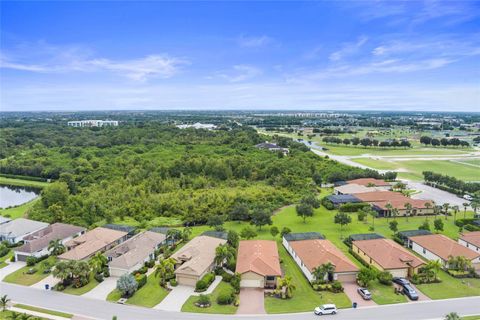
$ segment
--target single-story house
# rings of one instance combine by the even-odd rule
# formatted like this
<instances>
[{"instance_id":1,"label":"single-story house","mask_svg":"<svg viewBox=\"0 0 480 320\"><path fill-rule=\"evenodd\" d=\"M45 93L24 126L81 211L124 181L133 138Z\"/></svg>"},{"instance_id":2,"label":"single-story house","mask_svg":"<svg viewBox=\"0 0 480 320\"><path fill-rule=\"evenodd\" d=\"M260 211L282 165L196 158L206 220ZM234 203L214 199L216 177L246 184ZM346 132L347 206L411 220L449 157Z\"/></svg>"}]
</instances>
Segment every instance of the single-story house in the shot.
<instances>
[{"instance_id":1,"label":"single-story house","mask_svg":"<svg viewBox=\"0 0 480 320\"><path fill-rule=\"evenodd\" d=\"M390 204L393 209L398 209L398 216L404 216L408 214L409 216L433 214L434 212L434 203L430 200L413 199L405 196L401 193L389 191L376 191L374 192L358 193L353 196L364 202L367 202L371 204L373 209L377 211L381 217L390 216L392 215L391 210L388 209L387 205ZM405 207L406 202L412 206L410 213ZM428 208L427 202L429 206Z\"/></svg>"},{"instance_id":2,"label":"single-story house","mask_svg":"<svg viewBox=\"0 0 480 320\"><path fill-rule=\"evenodd\" d=\"M58 257L59 259L72 260L82 260L90 258L98 252L104 252L127 240L128 236L127 232L114 230L109 228L97 227L76 238L69 240L65 244L67 251L59 256Z\"/></svg>"},{"instance_id":3,"label":"single-story house","mask_svg":"<svg viewBox=\"0 0 480 320\"><path fill-rule=\"evenodd\" d=\"M412 244L410 240L409 239L410 237L424 235L429 235L433 234L429 231L427 230L417 229L419 230L411 230L401 231L397 233L397 236L403 241L403 245L408 248L412 249Z\"/></svg>"},{"instance_id":4,"label":"single-story house","mask_svg":"<svg viewBox=\"0 0 480 320\"><path fill-rule=\"evenodd\" d=\"M226 244L226 240L208 236L199 236L194 238L186 244L170 257L176 261L176 268L175 273L178 284L182 285L195 286L196 282L202 278L207 273L212 271L215 266L215 262L216 248L220 245Z\"/></svg>"},{"instance_id":5,"label":"single-story house","mask_svg":"<svg viewBox=\"0 0 480 320\"><path fill-rule=\"evenodd\" d=\"M356 281L356 276L359 270L359 268L354 264L337 248L328 240L322 239L310 239L306 240L290 241L284 239L283 244L289 253L300 268L307 279L311 282L316 280L313 274L314 269L326 263L332 263L335 267L335 271L331 274L325 275L325 280L335 280L352 282Z\"/></svg>"},{"instance_id":6,"label":"single-story house","mask_svg":"<svg viewBox=\"0 0 480 320\"><path fill-rule=\"evenodd\" d=\"M461 234L461 236L458 241L458 243L468 248L477 252L480 252L480 231L473 231L475 232L470 232Z\"/></svg>"},{"instance_id":7,"label":"single-story house","mask_svg":"<svg viewBox=\"0 0 480 320\"><path fill-rule=\"evenodd\" d=\"M361 185L367 187L374 187L378 190L390 190L392 189L392 185L384 180L372 178L360 178L358 179L348 180L347 183Z\"/></svg>"},{"instance_id":8,"label":"single-story house","mask_svg":"<svg viewBox=\"0 0 480 320\"><path fill-rule=\"evenodd\" d=\"M355 241L366 240L381 239L385 238L383 236L376 233L367 233L363 234L352 234L347 237L343 242L351 248L352 246L352 242Z\"/></svg>"},{"instance_id":9,"label":"single-story house","mask_svg":"<svg viewBox=\"0 0 480 320\"><path fill-rule=\"evenodd\" d=\"M9 217L0 216L0 225L6 223L10 222L12 219L8 218Z\"/></svg>"},{"instance_id":10,"label":"single-story house","mask_svg":"<svg viewBox=\"0 0 480 320\"><path fill-rule=\"evenodd\" d=\"M287 155L289 153L289 149L288 148L284 148L274 143L269 143L267 140L266 142L255 145L255 147L259 149L263 149L268 150L274 152L281 152L285 155Z\"/></svg>"},{"instance_id":11,"label":"single-story house","mask_svg":"<svg viewBox=\"0 0 480 320\"><path fill-rule=\"evenodd\" d=\"M352 241L352 252L367 264L372 266L381 271L388 271L395 277L410 277L417 273L420 267L424 266L425 262L391 239L375 239L369 240Z\"/></svg>"},{"instance_id":12,"label":"single-story house","mask_svg":"<svg viewBox=\"0 0 480 320\"><path fill-rule=\"evenodd\" d=\"M166 240L166 235L150 231L146 231L136 235L104 253L107 258L111 276L119 277L126 273L130 273L142 267L144 263L155 258L155 250L159 248Z\"/></svg>"},{"instance_id":13,"label":"single-story house","mask_svg":"<svg viewBox=\"0 0 480 320\"><path fill-rule=\"evenodd\" d=\"M115 224L106 224L101 227L106 228L118 231L126 232L128 235L128 237L132 237L135 233L136 229L136 227L127 225Z\"/></svg>"},{"instance_id":14,"label":"single-story house","mask_svg":"<svg viewBox=\"0 0 480 320\"><path fill-rule=\"evenodd\" d=\"M32 256L37 258L46 255L50 254L48 247L51 241L60 240L63 245L68 241L83 234L86 230L85 228L63 223L55 223L47 227L29 235L24 238L25 243L21 246L14 249L16 261L26 261L27 257Z\"/></svg>"},{"instance_id":15,"label":"single-story house","mask_svg":"<svg viewBox=\"0 0 480 320\"><path fill-rule=\"evenodd\" d=\"M12 244L17 243L21 241L27 236L40 230L46 228L50 224L46 223L37 221L23 218L19 218L2 224L0 224L0 241L7 241Z\"/></svg>"},{"instance_id":16,"label":"single-story house","mask_svg":"<svg viewBox=\"0 0 480 320\"><path fill-rule=\"evenodd\" d=\"M445 267L447 267L449 258L454 257L462 256L471 261L473 266L476 270L480 270L480 252L476 252L441 234L434 234L428 235L410 237L409 239L412 244L412 250L429 260L440 260Z\"/></svg>"},{"instance_id":17,"label":"single-story house","mask_svg":"<svg viewBox=\"0 0 480 320\"><path fill-rule=\"evenodd\" d=\"M275 241L263 240L245 240L239 242L239 245L237 257L236 272L241 275L240 287L261 288L275 288L276 286L277 278L282 276L277 245Z\"/></svg>"},{"instance_id":18,"label":"single-story house","mask_svg":"<svg viewBox=\"0 0 480 320\"><path fill-rule=\"evenodd\" d=\"M339 194L335 195L331 195L326 198L332 202L332 203L336 208L343 204L350 203L361 203L362 201L357 198L353 195L349 194Z\"/></svg>"}]
</instances>

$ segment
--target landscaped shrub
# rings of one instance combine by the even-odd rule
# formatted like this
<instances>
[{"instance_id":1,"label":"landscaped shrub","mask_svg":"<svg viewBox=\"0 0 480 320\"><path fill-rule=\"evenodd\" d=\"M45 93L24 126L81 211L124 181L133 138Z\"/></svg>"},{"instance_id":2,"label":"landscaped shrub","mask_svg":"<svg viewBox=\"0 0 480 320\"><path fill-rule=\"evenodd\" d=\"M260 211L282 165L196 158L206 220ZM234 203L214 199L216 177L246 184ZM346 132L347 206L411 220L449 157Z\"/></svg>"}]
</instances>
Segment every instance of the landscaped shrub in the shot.
<instances>
[{"instance_id":1,"label":"landscaped shrub","mask_svg":"<svg viewBox=\"0 0 480 320\"><path fill-rule=\"evenodd\" d=\"M2 257L8 254L10 250L8 247L3 244L0 244L0 257Z\"/></svg>"},{"instance_id":2,"label":"landscaped shrub","mask_svg":"<svg viewBox=\"0 0 480 320\"><path fill-rule=\"evenodd\" d=\"M170 279L170 284L172 287L176 287L178 285L177 280L173 278L174 279Z\"/></svg>"},{"instance_id":3,"label":"landscaped shrub","mask_svg":"<svg viewBox=\"0 0 480 320\"><path fill-rule=\"evenodd\" d=\"M332 284L332 291L335 293L343 292L344 290L344 289L340 281L334 281Z\"/></svg>"},{"instance_id":4,"label":"landscaped shrub","mask_svg":"<svg viewBox=\"0 0 480 320\"><path fill-rule=\"evenodd\" d=\"M145 267L150 268L154 267L155 263L155 260L150 260L146 262L145 263Z\"/></svg>"},{"instance_id":5,"label":"landscaped shrub","mask_svg":"<svg viewBox=\"0 0 480 320\"><path fill-rule=\"evenodd\" d=\"M133 272L131 273L134 274L134 275L138 273L143 274L147 273L148 269L147 267L143 266L142 267L137 270L136 270Z\"/></svg>"},{"instance_id":6,"label":"landscaped shrub","mask_svg":"<svg viewBox=\"0 0 480 320\"><path fill-rule=\"evenodd\" d=\"M228 283L229 282L232 280L233 277L234 276L226 272L225 271L222 275L222 279L223 281Z\"/></svg>"},{"instance_id":7,"label":"landscaped shrub","mask_svg":"<svg viewBox=\"0 0 480 320\"><path fill-rule=\"evenodd\" d=\"M147 281L147 276L144 274L136 274L135 277L135 281L136 281L138 285L137 289L139 289L145 285Z\"/></svg>"},{"instance_id":8,"label":"landscaped shrub","mask_svg":"<svg viewBox=\"0 0 480 320\"><path fill-rule=\"evenodd\" d=\"M339 210L339 212L356 212L366 207L368 207L371 205L368 203L364 203L360 202L362 203L347 203L340 205Z\"/></svg>"},{"instance_id":9,"label":"landscaped shrub","mask_svg":"<svg viewBox=\"0 0 480 320\"><path fill-rule=\"evenodd\" d=\"M104 278L110 277L110 272L108 267L106 267L103 269L103 273L102 273Z\"/></svg>"},{"instance_id":10,"label":"landscaped shrub","mask_svg":"<svg viewBox=\"0 0 480 320\"><path fill-rule=\"evenodd\" d=\"M207 286L206 282L202 279L200 279L200 280L196 282L195 291L198 292L202 292L206 290L208 286Z\"/></svg>"},{"instance_id":11,"label":"landscaped shrub","mask_svg":"<svg viewBox=\"0 0 480 320\"><path fill-rule=\"evenodd\" d=\"M333 203L326 197L325 197L321 200L321 204L328 210L333 210L335 208Z\"/></svg>"},{"instance_id":12,"label":"landscaped shrub","mask_svg":"<svg viewBox=\"0 0 480 320\"><path fill-rule=\"evenodd\" d=\"M206 295L200 294L198 299L196 303L197 306L202 307L207 307L211 305L210 295Z\"/></svg>"},{"instance_id":13,"label":"landscaped shrub","mask_svg":"<svg viewBox=\"0 0 480 320\"><path fill-rule=\"evenodd\" d=\"M469 224L465 224L463 228L468 231L480 231L480 227L475 225Z\"/></svg>"},{"instance_id":14,"label":"landscaped shrub","mask_svg":"<svg viewBox=\"0 0 480 320\"><path fill-rule=\"evenodd\" d=\"M58 291L62 291L66 288L65 287L63 284L59 283L55 286L55 290Z\"/></svg>"},{"instance_id":15,"label":"landscaped shrub","mask_svg":"<svg viewBox=\"0 0 480 320\"><path fill-rule=\"evenodd\" d=\"M221 305L226 305L231 304L234 300L234 292L232 288L226 288L221 290L217 298L217 303Z\"/></svg>"},{"instance_id":16,"label":"landscaped shrub","mask_svg":"<svg viewBox=\"0 0 480 320\"><path fill-rule=\"evenodd\" d=\"M239 273L235 273L232 278L230 282L230 283L234 290L237 295L240 291L240 285L241 277Z\"/></svg>"},{"instance_id":17,"label":"landscaped shrub","mask_svg":"<svg viewBox=\"0 0 480 320\"><path fill-rule=\"evenodd\" d=\"M26 258L26 265L29 266L34 266L36 264L37 260L35 257L31 256L30 256Z\"/></svg>"},{"instance_id":18,"label":"landscaped shrub","mask_svg":"<svg viewBox=\"0 0 480 320\"><path fill-rule=\"evenodd\" d=\"M103 282L104 280L103 274L99 273L97 273L94 275L94 279L98 282Z\"/></svg>"},{"instance_id":19,"label":"landscaped shrub","mask_svg":"<svg viewBox=\"0 0 480 320\"><path fill-rule=\"evenodd\" d=\"M377 277L380 283L384 284L385 285L391 285L392 283L393 277L391 273L387 271L383 271L378 273Z\"/></svg>"},{"instance_id":20,"label":"landscaped shrub","mask_svg":"<svg viewBox=\"0 0 480 320\"><path fill-rule=\"evenodd\" d=\"M16 260L15 259L15 255L14 255L10 258L10 262L15 262Z\"/></svg>"}]
</instances>

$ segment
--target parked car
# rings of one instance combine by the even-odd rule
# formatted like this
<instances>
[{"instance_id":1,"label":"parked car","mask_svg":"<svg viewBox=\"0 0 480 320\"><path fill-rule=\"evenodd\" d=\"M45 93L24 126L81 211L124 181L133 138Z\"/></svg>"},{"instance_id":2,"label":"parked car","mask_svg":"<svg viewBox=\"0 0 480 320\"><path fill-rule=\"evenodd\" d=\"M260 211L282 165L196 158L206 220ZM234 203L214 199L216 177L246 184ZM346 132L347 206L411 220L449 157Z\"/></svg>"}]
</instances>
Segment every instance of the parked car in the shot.
<instances>
[{"instance_id":1,"label":"parked car","mask_svg":"<svg viewBox=\"0 0 480 320\"><path fill-rule=\"evenodd\" d=\"M403 293L408 296L409 299L412 300L417 300L420 298L414 288L409 285L404 285L403 288Z\"/></svg>"},{"instance_id":2,"label":"parked car","mask_svg":"<svg viewBox=\"0 0 480 320\"><path fill-rule=\"evenodd\" d=\"M410 283L407 279L399 277L395 277L391 280L395 283L402 286L409 285L410 285Z\"/></svg>"},{"instance_id":3,"label":"parked car","mask_svg":"<svg viewBox=\"0 0 480 320\"><path fill-rule=\"evenodd\" d=\"M469 195L465 194L467 195L465 195L462 197L466 200L470 200L469 201L473 200L473 197Z\"/></svg>"},{"instance_id":4,"label":"parked car","mask_svg":"<svg viewBox=\"0 0 480 320\"><path fill-rule=\"evenodd\" d=\"M337 309L335 304L325 304L315 308L314 313L317 315L326 315L330 314L334 315L337 313Z\"/></svg>"},{"instance_id":5,"label":"parked car","mask_svg":"<svg viewBox=\"0 0 480 320\"><path fill-rule=\"evenodd\" d=\"M357 291L361 297L365 300L371 300L371 294L368 289L360 287L360 288L357 289Z\"/></svg>"}]
</instances>

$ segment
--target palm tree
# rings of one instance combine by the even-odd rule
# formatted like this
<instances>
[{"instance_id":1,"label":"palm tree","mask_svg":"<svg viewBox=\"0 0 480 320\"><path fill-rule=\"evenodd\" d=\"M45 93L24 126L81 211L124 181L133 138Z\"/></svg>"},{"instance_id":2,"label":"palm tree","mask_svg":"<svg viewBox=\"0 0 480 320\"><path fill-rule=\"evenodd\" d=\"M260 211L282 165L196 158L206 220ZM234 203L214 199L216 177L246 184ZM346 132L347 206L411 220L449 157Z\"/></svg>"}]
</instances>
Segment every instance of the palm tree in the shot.
<instances>
[{"instance_id":1,"label":"palm tree","mask_svg":"<svg viewBox=\"0 0 480 320\"><path fill-rule=\"evenodd\" d=\"M464 214L463 218L466 219L466 212L467 208L469 205L470 204L466 202L462 204L464 208Z\"/></svg>"},{"instance_id":2,"label":"palm tree","mask_svg":"<svg viewBox=\"0 0 480 320\"><path fill-rule=\"evenodd\" d=\"M293 284L292 279L290 276L286 276L283 278L278 279L278 286L284 290L285 290L285 296L286 298L290 298L293 296L293 292L296 288L297 287Z\"/></svg>"},{"instance_id":3,"label":"palm tree","mask_svg":"<svg viewBox=\"0 0 480 320\"><path fill-rule=\"evenodd\" d=\"M326 275L330 275L334 273L335 269L335 264L334 266L331 262L327 262L327 263L321 265L321 267L324 271ZM327 279L328 281L328 278Z\"/></svg>"},{"instance_id":4,"label":"palm tree","mask_svg":"<svg viewBox=\"0 0 480 320\"><path fill-rule=\"evenodd\" d=\"M440 213L441 207L442 206L438 206L436 205L435 204L434 209L435 218L437 218L438 214Z\"/></svg>"},{"instance_id":5,"label":"palm tree","mask_svg":"<svg viewBox=\"0 0 480 320\"><path fill-rule=\"evenodd\" d=\"M3 295L0 299L0 306L4 312L7 309L8 305L11 300L9 299L7 295Z\"/></svg>"},{"instance_id":6,"label":"palm tree","mask_svg":"<svg viewBox=\"0 0 480 320\"><path fill-rule=\"evenodd\" d=\"M188 241L189 238L192 233L192 231L191 227L188 227L188 226L184 228L182 232L182 239L184 242Z\"/></svg>"},{"instance_id":7,"label":"palm tree","mask_svg":"<svg viewBox=\"0 0 480 320\"><path fill-rule=\"evenodd\" d=\"M72 276L73 268L71 267L73 267L72 263L74 264L74 260L72 260L67 262L65 261L59 261L55 266L52 272L53 277L60 279L63 282L68 279Z\"/></svg>"},{"instance_id":8,"label":"palm tree","mask_svg":"<svg viewBox=\"0 0 480 320\"><path fill-rule=\"evenodd\" d=\"M448 203L444 203L443 206L445 217L446 221L448 218L448 212L450 208L450 204Z\"/></svg>"},{"instance_id":9,"label":"palm tree","mask_svg":"<svg viewBox=\"0 0 480 320\"><path fill-rule=\"evenodd\" d=\"M60 239L56 239L49 242L48 249L52 255L57 256L65 252L65 247L61 241Z\"/></svg>"},{"instance_id":10,"label":"palm tree","mask_svg":"<svg viewBox=\"0 0 480 320\"><path fill-rule=\"evenodd\" d=\"M175 262L176 261L171 258L167 258L160 261L160 262L157 266L155 272L155 277L159 277L160 279L160 285L163 286L166 284L167 280L171 278L175 269Z\"/></svg>"},{"instance_id":11,"label":"palm tree","mask_svg":"<svg viewBox=\"0 0 480 320\"><path fill-rule=\"evenodd\" d=\"M428 211L432 206L433 205L429 202L426 202L425 205L426 210ZM428 219L428 214L424 215L426 216L426 219Z\"/></svg>"},{"instance_id":12,"label":"palm tree","mask_svg":"<svg viewBox=\"0 0 480 320\"><path fill-rule=\"evenodd\" d=\"M397 208L393 208L395 209L392 209L392 215L395 221L399 213L399 210Z\"/></svg>"},{"instance_id":13,"label":"palm tree","mask_svg":"<svg viewBox=\"0 0 480 320\"><path fill-rule=\"evenodd\" d=\"M88 262L84 261L77 261L74 266L73 270L72 271L72 276L77 279L84 280L88 280L90 276L91 268Z\"/></svg>"},{"instance_id":14,"label":"palm tree","mask_svg":"<svg viewBox=\"0 0 480 320\"><path fill-rule=\"evenodd\" d=\"M34 317L30 315L25 313L23 313L17 318L20 320L29 320L33 318Z\"/></svg>"},{"instance_id":15,"label":"palm tree","mask_svg":"<svg viewBox=\"0 0 480 320\"><path fill-rule=\"evenodd\" d=\"M370 209L369 212L369 213L372 217L372 229L375 230L375 218L379 217L378 216L378 212L375 210Z\"/></svg>"},{"instance_id":16,"label":"palm tree","mask_svg":"<svg viewBox=\"0 0 480 320\"><path fill-rule=\"evenodd\" d=\"M431 269L434 273L434 280L437 280L438 278L438 273L442 267L442 264L440 260L431 260L426 264L426 268Z\"/></svg>"},{"instance_id":17,"label":"palm tree","mask_svg":"<svg viewBox=\"0 0 480 320\"><path fill-rule=\"evenodd\" d=\"M97 252L88 262L91 267L95 272L95 273L99 273L103 271L103 269L107 266L108 262L108 260L101 252Z\"/></svg>"},{"instance_id":18,"label":"palm tree","mask_svg":"<svg viewBox=\"0 0 480 320\"><path fill-rule=\"evenodd\" d=\"M326 272L322 266L318 266L314 268L312 273L313 277L314 275L315 281L321 281L325 279Z\"/></svg>"},{"instance_id":19,"label":"palm tree","mask_svg":"<svg viewBox=\"0 0 480 320\"><path fill-rule=\"evenodd\" d=\"M9 320L18 320L20 319L20 315L22 314L15 312L11 312L11 313L8 317Z\"/></svg>"},{"instance_id":20,"label":"palm tree","mask_svg":"<svg viewBox=\"0 0 480 320\"><path fill-rule=\"evenodd\" d=\"M387 203L385 206L385 207L387 210L387 223L388 221L388 217L390 216L391 212L391 211L393 208L392 204L391 203Z\"/></svg>"},{"instance_id":21,"label":"palm tree","mask_svg":"<svg viewBox=\"0 0 480 320\"><path fill-rule=\"evenodd\" d=\"M407 203L404 204L404 208L406 209L406 220L408 223L408 218L410 214L412 209L412 205L411 204L407 202Z\"/></svg>"},{"instance_id":22,"label":"palm tree","mask_svg":"<svg viewBox=\"0 0 480 320\"><path fill-rule=\"evenodd\" d=\"M452 312L448 314L447 314L444 319L447 320L459 320L461 319L459 315L457 313L453 312Z\"/></svg>"},{"instance_id":23,"label":"palm tree","mask_svg":"<svg viewBox=\"0 0 480 320\"><path fill-rule=\"evenodd\" d=\"M222 244L224 245L219 245L216 249L216 253L214 261L217 266L221 266L224 262L229 260L232 258L233 258L231 251L229 249L227 244Z\"/></svg>"},{"instance_id":24,"label":"palm tree","mask_svg":"<svg viewBox=\"0 0 480 320\"><path fill-rule=\"evenodd\" d=\"M456 216L459 210L459 206L458 205L454 205L452 208L454 212L454 223L456 220Z\"/></svg>"}]
</instances>

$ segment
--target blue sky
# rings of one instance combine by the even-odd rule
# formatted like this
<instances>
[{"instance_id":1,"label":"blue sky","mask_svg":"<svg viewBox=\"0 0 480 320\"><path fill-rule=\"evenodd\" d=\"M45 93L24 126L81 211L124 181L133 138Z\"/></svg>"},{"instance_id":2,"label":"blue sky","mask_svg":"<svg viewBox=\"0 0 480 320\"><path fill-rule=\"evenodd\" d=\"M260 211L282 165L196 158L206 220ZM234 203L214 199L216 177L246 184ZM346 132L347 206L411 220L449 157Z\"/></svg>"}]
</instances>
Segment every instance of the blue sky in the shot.
<instances>
[{"instance_id":1,"label":"blue sky","mask_svg":"<svg viewBox=\"0 0 480 320\"><path fill-rule=\"evenodd\" d=\"M241 2L131 2L121 1L81 2L1 1L1 98L1 110L95 110L118 109L301 109L478 111L480 107L480 1L413 1Z\"/></svg>"}]
</instances>

